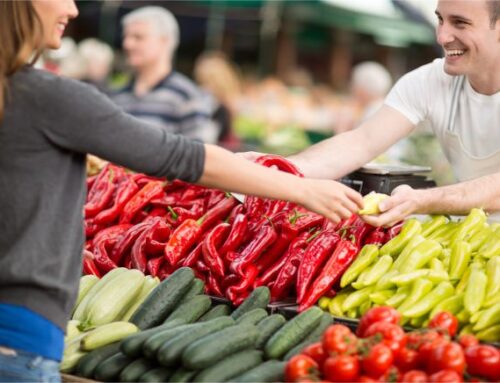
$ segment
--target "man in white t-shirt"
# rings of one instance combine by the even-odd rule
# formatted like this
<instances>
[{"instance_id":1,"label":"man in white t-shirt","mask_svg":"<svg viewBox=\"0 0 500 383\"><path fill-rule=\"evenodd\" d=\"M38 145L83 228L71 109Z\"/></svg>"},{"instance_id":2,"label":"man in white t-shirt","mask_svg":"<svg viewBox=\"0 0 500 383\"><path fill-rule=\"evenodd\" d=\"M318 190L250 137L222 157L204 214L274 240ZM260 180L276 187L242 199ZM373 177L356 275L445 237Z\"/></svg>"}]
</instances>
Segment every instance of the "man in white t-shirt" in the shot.
<instances>
[{"instance_id":1,"label":"man in white t-shirt","mask_svg":"<svg viewBox=\"0 0 500 383\"><path fill-rule=\"evenodd\" d=\"M489 212L500 211L500 0L439 0L436 11L439 22L437 29L437 41L444 48L445 57L412 71L400 79L388 95L382 108L358 128L319 143L290 158L308 177L337 179L357 169L388 149L392 145L409 134L421 123L431 126L453 168L459 183L452 185L423 190L415 190L406 185L396 188L390 198L380 204L383 214L367 217L366 221L374 225L391 225L413 213L441 213L456 214L465 213L474 207L483 207Z\"/></svg>"}]
</instances>

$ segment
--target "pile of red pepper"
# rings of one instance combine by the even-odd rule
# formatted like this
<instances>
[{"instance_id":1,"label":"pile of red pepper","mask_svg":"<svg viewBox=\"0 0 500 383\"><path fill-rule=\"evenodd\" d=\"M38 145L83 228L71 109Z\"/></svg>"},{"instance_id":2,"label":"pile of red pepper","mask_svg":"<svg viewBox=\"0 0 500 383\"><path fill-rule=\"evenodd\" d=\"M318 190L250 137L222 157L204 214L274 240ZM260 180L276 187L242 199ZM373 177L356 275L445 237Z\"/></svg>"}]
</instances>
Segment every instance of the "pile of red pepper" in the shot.
<instances>
[{"instance_id":1,"label":"pile of red pepper","mask_svg":"<svg viewBox=\"0 0 500 383\"><path fill-rule=\"evenodd\" d=\"M458 320L449 312L440 312L431 321L428 329L405 333L399 325L400 315L395 309L387 306L380 306L369 310L362 318L355 334L346 326L339 324L332 325L323 333L322 341L306 347L301 354L294 356L287 364L285 374L287 382L310 382L319 381L342 382L381 382L436 383L449 382L457 383L465 381L476 382L487 381L496 382L500 381L500 350L490 345L481 345L473 335L462 335L457 342L451 340L457 331Z\"/></svg>"},{"instance_id":2,"label":"pile of red pepper","mask_svg":"<svg viewBox=\"0 0 500 383\"><path fill-rule=\"evenodd\" d=\"M87 179L88 195L84 209L86 241L83 272L102 275L119 266L138 269L143 272L163 279L181 266L193 267L197 276L205 282L209 294L226 297L236 304L242 302L256 286L270 286L273 301L285 299L295 286L301 309L309 307L332 288L356 256L360 248L367 243L383 244L397 234L398 228L386 230L369 226L356 215L335 225L322 217L290 202L266 199L250 196L241 204L229 194L219 190L205 188L176 180L168 182L141 174L132 174L122 168L109 164L96 176ZM295 166L281 156L265 155L256 160L258 164L302 176Z\"/></svg>"}]
</instances>

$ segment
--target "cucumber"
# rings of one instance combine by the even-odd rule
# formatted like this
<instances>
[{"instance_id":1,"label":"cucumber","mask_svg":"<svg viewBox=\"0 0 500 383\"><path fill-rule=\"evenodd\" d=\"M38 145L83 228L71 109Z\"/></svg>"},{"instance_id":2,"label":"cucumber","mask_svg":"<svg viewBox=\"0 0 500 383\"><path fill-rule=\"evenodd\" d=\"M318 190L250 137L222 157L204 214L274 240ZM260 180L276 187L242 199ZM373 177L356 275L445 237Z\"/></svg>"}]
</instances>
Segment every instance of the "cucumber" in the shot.
<instances>
[{"instance_id":1,"label":"cucumber","mask_svg":"<svg viewBox=\"0 0 500 383\"><path fill-rule=\"evenodd\" d=\"M119 352L99 363L95 370L94 378L99 381L118 381L119 376L122 370L130 364L134 359L128 357L122 353Z\"/></svg>"},{"instance_id":2,"label":"cucumber","mask_svg":"<svg viewBox=\"0 0 500 383\"><path fill-rule=\"evenodd\" d=\"M275 360L270 360L230 380L233 382L245 383L263 382L261 383L284 382L284 374L286 362Z\"/></svg>"},{"instance_id":3,"label":"cucumber","mask_svg":"<svg viewBox=\"0 0 500 383\"><path fill-rule=\"evenodd\" d=\"M186 324L169 329L156 333L148 338L144 343L142 347L143 355L147 358L152 359L156 359L156 355L161 346L166 342L186 330L196 328L197 324Z\"/></svg>"},{"instance_id":4,"label":"cucumber","mask_svg":"<svg viewBox=\"0 0 500 383\"><path fill-rule=\"evenodd\" d=\"M213 307L198 320L198 322L201 322L208 321L215 318L223 316L227 316L231 314L231 309L228 305L222 304L220 304Z\"/></svg>"},{"instance_id":5,"label":"cucumber","mask_svg":"<svg viewBox=\"0 0 500 383\"><path fill-rule=\"evenodd\" d=\"M230 379L247 371L262 363L262 351L252 350L244 350L228 357L209 367L197 374L194 381L199 382L224 382L230 380Z\"/></svg>"},{"instance_id":6,"label":"cucumber","mask_svg":"<svg viewBox=\"0 0 500 383\"><path fill-rule=\"evenodd\" d=\"M256 344L256 348L263 349L265 345L272 335L280 328L286 323L286 319L282 315L278 314L274 314L263 319L257 324L257 328L259 333Z\"/></svg>"},{"instance_id":7,"label":"cucumber","mask_svg":"<svg viewBox=\"0 0 500 383\"><path fill-rule=\"evenodd\" d=\"M191 323L196 321L204 314L208 311L211 305L211 300L209 296L203 295L196 295L182 302L168 317L164 323L168 323L175 320L182 321L185 323Z\"/></svg>"},{"instance_id":8,"label":"cucumber","mask_svg":"<svg viewBox=\"0 0 500 383\"><path fill-rule=\"evenodd\" d=\"M249 296L231 315L235 319L237 319L244 314L254 309L259 308L265 309L270 301L270 293L269 289L265 286L260 286L253 291Z\"/></svg>"},{"instance_id":9,"label":"cucumber","mask_svg":"<svg viewBox=\"0 0 500 383\"><path fill-rule=\"evenodd\" d=\"M196 327L183 332L163 344L157 352L157 359L162 366L177 366L181 360L184 350L194 342L208 335L235 324L234 320L230 317L225 317L214 318L213 320L196 324Z\"/></svg>"},{"instance_id":10,"label":"cucumber","mask_svg":"<svg viewBox=\"0 0 500 383\"><path fill-rule=\"evenodd\" d=\"M207 368L217 362L232 354L245 349L254 347L256 341L258 336L258 332L256 326L248 324L243 324L229 327L206 336L189 345L182 354L182 358L183 364L186 368L199 370Z\"/></svg>"},{"instance_id":11,"label":"cucumber","mask_svg":"<svg viewBox=\"0 0 500 383\"><path fill-rule=\"evenodd\" d=\"M267 311L261 308L256 308L244 314L237 319L236 323L239 324L251 324L255 325L262 320L268 316L268 315Z\"/></svg>"},{"instance_id":12,"label":"cucumber","mask_svg":"<svg viewBox=\"0 0 500 383\"><path fill-rule=\"evenodd\" d=\"M196 371L193 371L182 368L179 368L179 369L175 371L169 379L169 382L174 383L185 383L190 382L196 373Z\"/></svg>"},{"instance_id":13,"label":"cucumber","mask_svg":"<svg viewBox=\"0 0 500 383\"><path fill-rule=\"evenodd\" d=\"M181 267L158 285L148 296L135 313L131 316L130 322L135 324L141 329L149 329L162 323L165 319L173 310L178 303L189 289L194 277L192 269L185 267Z\"/></svg>"},{"instance_id":14,"label":"cucumber","mask_svg":"<svg viewBox=\"0 0 500 383\"><path fill-rule=\"evenodd\" d=\"M97 365L114 354L118 353L120 345L120 342L116 342L92 351L80 359L76 367L76 375L87 378L92 378Z\"/></svg>"},{"instance_id":15,"label":"cucumber","mask_svg":"<svg viewBox=\"0 0 500 383\"><path fill-rule=\"evenodd\" d=\"M299 344L295 346L286 353L283 359L287 361L297 354L301 353L303 349L311 344L315 343L321 340L323 334L327 327L329 327L333 322L333 318L330 313L324 313L320 320L320 322L314 330L303 340Z\"/></svg>"},{"instance_id":16,"label":"cucumber","mask_svg":"<svg viewBox=\"0 0 500 383\"><path fill-rule=\"evenodd\" d=\"M205 287L205 283L200 279L195 277L191 284L188 291L185 294L182 299L183 301L187 300L192 297L198 295L202 295L204 292Z\"/></svg>"},{"instance_id":17,"label":"cucumber","mask_svg":"<svg viewBox=\"0 0 500 383\"><path fill-rule=\"evenodd\" d=\"M279 359L287 353L291 349L305 339L319 323L324 312L319 307L314 306L303 312L286 323L269 339L264 348L265 354L267 359Z\"/></svg>"},{"instance_id":18,"label":"cucumber","mask_svg":"<svg viewBox=\"0 0 500 383\"><path fill-rule=\"evenodd\" d=\"M133 382L137 381L143 374L155 367L155 363L149 360L144 358L140 358L135 360L131 363L125 368L121 371L119 379L120 382Z\"/></svg>"},{"instance_id":19,"label":"cucumber","mask_svg":"<svg viewBox=\"0 0 500 383\"><path fill-rule=\"evenodd\" d=\"M127 322L113 322L101 326L88 333L81 339L80 348L85 351L90 351L118 341L128 336L137 332L138 328L134 324Z\"/></svg>"},{"instance_id":20,"label":"cucumber","mask_svg":"<svg viewBox=\"0 0 500 383\"><path fill-rule=\"evenodd\" d=\"M165 330L174 328L179 326L179 323L175 322L169 322L168 324L164 324L160 326L155 327L127 337L128 338L123 339L120 346L120 350L126 355L130 357L140 357L142 354L142 350L144 342L150 337L155 334L161 332Z\"/></svg>"},{"instance_id":21,"label":"cucumber","mask_svg":"<svg viewBox=\"0 0 500 383\"><path fill-rule=\"evenodd\" d=\"M150 383L167 382L169 377L173 374L173 370L163 367L157 367L148 371L142 375L141 376L138 381L143 382Z\"/></svg>"}]
</instances>

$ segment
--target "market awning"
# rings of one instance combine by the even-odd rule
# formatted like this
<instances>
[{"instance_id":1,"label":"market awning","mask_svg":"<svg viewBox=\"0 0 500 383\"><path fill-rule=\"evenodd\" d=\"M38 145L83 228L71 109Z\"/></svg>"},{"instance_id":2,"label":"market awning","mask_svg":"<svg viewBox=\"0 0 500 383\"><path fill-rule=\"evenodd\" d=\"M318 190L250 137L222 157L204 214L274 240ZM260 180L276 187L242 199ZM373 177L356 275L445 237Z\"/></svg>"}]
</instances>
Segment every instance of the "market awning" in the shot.
<instances>
[{"instance_id":1,"label":"market awning","mask_svg":"<svg viewBox=\"0 0 500 383\"><path fill-rule=\"evenodd\" d=\"M430 25L409 20L402 11L390 0L318 0L303 2L292 2L287 4L287 16L303 22L318 23L327 26L335 27L373 35L379 44L392 46L406 46L412 43L431 44L435 43L434 31Z\"/></svg>"}]
</instances>

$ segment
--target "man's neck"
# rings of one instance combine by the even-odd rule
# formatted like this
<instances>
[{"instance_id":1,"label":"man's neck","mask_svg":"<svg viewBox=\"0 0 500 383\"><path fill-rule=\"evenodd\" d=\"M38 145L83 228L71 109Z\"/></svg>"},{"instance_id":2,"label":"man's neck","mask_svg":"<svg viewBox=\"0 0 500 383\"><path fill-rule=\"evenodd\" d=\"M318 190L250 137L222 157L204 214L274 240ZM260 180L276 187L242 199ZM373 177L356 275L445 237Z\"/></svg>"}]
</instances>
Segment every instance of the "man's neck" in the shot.
<instances>
[{"instance_id":1,"label":"man's neck","mask_svg":"<svg viewBox=\"0 0 500 383\"><path fill-rule=\"evenodd\" d=\"M147 67L141 68L136 72L136 78L134 86L134 92L137 96L141 96L147 93L154 87L172 71L172 66L167 63L161 62Z\"/></svg>"},{"instance_id":2,"label":"man's neck","mask_svg":"<svg viewBox=\"0 0 500 383\"><path fill-rule=\"evenodd\" d=\"M491 70L487 70L483 72L473 76L469 75L467 77L470 84L475 91L481 94L486 95L492 95L500 92L500 68L492 68Z\"/></svg>"}]
</instances>

